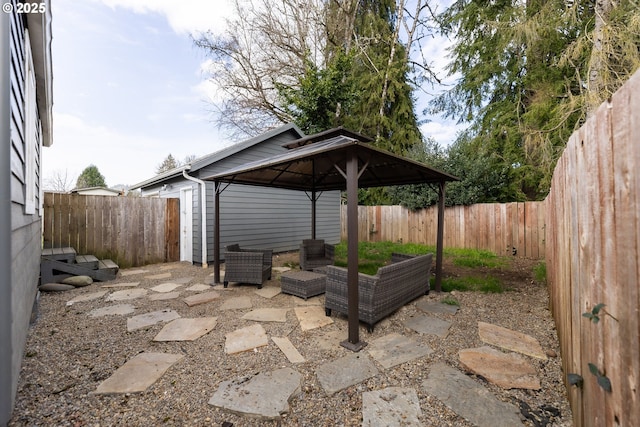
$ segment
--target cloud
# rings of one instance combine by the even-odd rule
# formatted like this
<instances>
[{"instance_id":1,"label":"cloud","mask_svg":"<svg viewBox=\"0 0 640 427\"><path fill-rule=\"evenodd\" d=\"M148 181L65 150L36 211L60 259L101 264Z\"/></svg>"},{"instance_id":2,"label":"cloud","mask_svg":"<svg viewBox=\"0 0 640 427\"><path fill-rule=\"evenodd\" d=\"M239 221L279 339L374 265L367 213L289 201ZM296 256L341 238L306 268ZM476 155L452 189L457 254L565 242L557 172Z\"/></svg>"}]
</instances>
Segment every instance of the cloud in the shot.
<instances>
[{"instance_id":1,"label":"cloud","mask_svg":"<svg viewBox=\"0 0 640 427\"><path fill-rule=\"evenodd\" d=\"M233 8L230 0L135 0L98 0L112 8L120 7L131 10L137 14L156 13L165 16L172 29L178 34L185 34L210 30L221 32L225 27L225 18L231 16Z\"/></svg>"},{"instance_id":2,"label":"cloud","mask_svg":"<svg viewBox=\"0 0 640 427\"><path fill-rule=\"evenodd\" d=\"M433 120L420 126L421 131L424 136L428 138L431 137L438 143L443 146L450 146L455 140L458 133L464 129L464 126L455 124L455 122L437 120Z\"/></svg>"}]
</instances>

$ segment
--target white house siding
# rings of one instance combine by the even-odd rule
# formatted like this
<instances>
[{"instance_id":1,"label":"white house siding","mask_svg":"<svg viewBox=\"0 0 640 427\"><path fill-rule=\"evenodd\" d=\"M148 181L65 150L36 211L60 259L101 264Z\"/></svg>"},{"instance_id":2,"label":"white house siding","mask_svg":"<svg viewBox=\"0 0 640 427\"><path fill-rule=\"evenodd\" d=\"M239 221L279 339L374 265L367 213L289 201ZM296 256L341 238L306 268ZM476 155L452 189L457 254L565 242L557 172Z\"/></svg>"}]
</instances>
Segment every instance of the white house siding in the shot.
<instances>
[{"instance_id":1,"label":"white house siding","mask_svg":"<svg viewBox=\"0 0 640 427\"><path fill-rule=\"evenodd\" d=\"M3 304L0 324L2 341L0 348L0 425L4 425L11 416L32 309L37 293L41 250L40 173L41 148L43 143L42 125L38 112L35 93L29 98L29 90L36 90L34 73L32 89L27 89L25 82L29 68L24 59L29 57L31 47L25 42L25 15L3 13L0 23L0 39L2 55L0 66L7 67L1 74L9 77L2 79L0 86L3 102L8 99L8 103L0 111L4 117L8 116L9 133L2 132L2 144L9 147L7 163L1 155L0 173L4 175L3 180L9 183L10 251L10 271L1 270L0 300L11 302L8 310ZM30 43L42 49L41 42L36 35ZM34 202L27 208L28 200Z\"/></svg>"}]
</instances>

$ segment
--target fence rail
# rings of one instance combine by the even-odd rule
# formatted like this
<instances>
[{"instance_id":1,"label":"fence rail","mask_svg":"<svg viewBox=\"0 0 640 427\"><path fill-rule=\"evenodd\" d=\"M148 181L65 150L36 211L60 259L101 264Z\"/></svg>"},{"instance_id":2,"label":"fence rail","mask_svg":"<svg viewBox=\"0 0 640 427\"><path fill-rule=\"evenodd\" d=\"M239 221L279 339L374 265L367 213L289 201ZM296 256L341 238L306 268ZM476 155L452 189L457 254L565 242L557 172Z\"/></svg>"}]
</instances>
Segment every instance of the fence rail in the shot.
<instances>
[{"instance_id":1,"label":"fence rail","mask_svg":"<svg viewBox=\"0 0 640 427\"><path fill-rule=\"evenodd\" d=\"M444 233L444 247L472 248L488 250L500 255L513 255L536 259L545 258L545 202L524 202L501 204L481 204L445 208ZM415 211L399 206L358 206L359 241L398 241L435 245L437 230L437 206ZM346 206L342 206L341 215L341 237L346 240Z\"/></svg>"},{"instance_id":2,"label":"fence rail","mask_svg":"<svg viewBox=\"0 0 640 427\"><path fill-rule=\"evenodd\" d=\"M640 73L636 73L609 101L604 103L570 139L555 169L547 202L548 235L546 260L551 301L562 353L563 372L581 375L584 381L581 388L567 385L575 423L579 426L636 426L640 417L640 298L638 281L640 276L640 151L638 143L640 131ZM598 378L590 372L589 363L593 365L611 381L611 392L605 391L598 383ZM597 325L582 315L598 304L605 304Z\"/></svg>"},{"instance_id":3,"label":"fence rail","mask_svg":"<svg viewBox=\"0 0 640 427\"><path fill-rule=\"evenodd\" d=\"M123 268L161 262L179 261L179 199L171 199L125 197L91 196L71 194L45 193L44 200L43 235L44 247L74 247L79 254L91 254L101 259L111 259Z\"/></svg>"}]
</instances>

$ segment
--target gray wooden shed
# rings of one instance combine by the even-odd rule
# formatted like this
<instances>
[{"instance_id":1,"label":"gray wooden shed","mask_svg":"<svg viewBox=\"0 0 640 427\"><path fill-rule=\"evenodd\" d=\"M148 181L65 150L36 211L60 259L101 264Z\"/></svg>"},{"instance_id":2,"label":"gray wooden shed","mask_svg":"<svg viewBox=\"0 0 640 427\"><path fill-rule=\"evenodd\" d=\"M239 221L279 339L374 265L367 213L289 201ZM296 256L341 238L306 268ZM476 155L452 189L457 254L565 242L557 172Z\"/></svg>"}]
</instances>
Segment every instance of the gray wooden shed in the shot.
<instances>
[{"instance_id":1,"label":"gray wooden shed","mask_svg":"<svg viewBox=\"0 0 640 427\"><path fill-rule=\"evenodd\" d=\"M286 145L305 136L295 124L288 124L195 160L191 164L176 168L135 185L131 189L140 189L143 196L180 198L181 260L206 266L214 260L215 228L214 223L216 205L214 183L202 179L229 169L290 151ZM250 185L232 184L220 195L221 216L219 241L221 250L228 244L237 243L242 246L265 249L272 249L274 253L297 250L302 240L312 236L312 202L310 193L278 188L258 188ZM328 191L316 195L316 206L319 220L316 225L316 237L335 244L340 241L340 191Z\"/></svg>"},{"instance_id":2,"label":"gray wooden shed","mask_svg":"<svg viewBox=\"0 0 640 427\"><path fill-rule=\"evenodd\" d=\"M42 1L45 13L17 14L17 0L3 1L3 12L0 16L0 82L0 236L0 425L6 425L11 417L32 310L37 297L40 265L42 234L42 213L41 170L42 148L52 145L52 111L51 5L49 0Z\"/></svg>"}]
</instances>

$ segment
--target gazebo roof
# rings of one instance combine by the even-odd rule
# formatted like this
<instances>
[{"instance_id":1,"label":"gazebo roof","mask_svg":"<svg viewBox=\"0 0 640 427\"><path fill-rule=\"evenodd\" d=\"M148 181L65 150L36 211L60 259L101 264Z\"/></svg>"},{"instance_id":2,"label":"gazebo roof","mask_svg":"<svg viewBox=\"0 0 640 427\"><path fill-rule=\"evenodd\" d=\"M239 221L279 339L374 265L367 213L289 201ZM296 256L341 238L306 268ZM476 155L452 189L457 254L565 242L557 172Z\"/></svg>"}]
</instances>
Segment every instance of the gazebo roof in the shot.
<instances>
[{"instance_id":1,"label":"gazebo roof","mask_svg":"<svg viewBox=\"0 0 640 427\"><path fill-rule=\"evenodd\" d=\"M216 182L216 207L219 203L218 196L221 190L217 184L223 182L308 191L312 192L312 238L315 238L315 192L329 190L347 190L347 265L349 338L340 344L356 352L367 344L360 341L358 330L358 271L357 189L362 188L421 183L438 183L440 199L438 210L438 234L436 266L436 289L439 290L442 273L442 243L445 182L459 180L454 176L437 170L415 161L376 148L367 143L369 139L348 130L337 128L303 138L286 145L290 150L278 155L248 163L205 178ZM215 281L219 283L219 208L215 209L216 226L214 247L216 268Z\"/></svg>"},{"instance_id":2,"label":"gazebo roof","mask_svg":"<svg viewBox=\"0 0 640 427\"><path fill-rule=\"evenodd\" d=\"M314 190L318 191L346 189L346 165L349 154L355 152L358 159L358 187L362 188L419 183L435 183L459 180L454 176L417 162L374 147L355 138L353 133L346 134L342 133L317 142L308 143L309 137L303 138L302 145L296 147L287 152L267 158L247 163L203 179L252 185L286 188L296 190ZM294 141L287 146L296 146L298 142Z\"/></svg>"}]
</instances>

